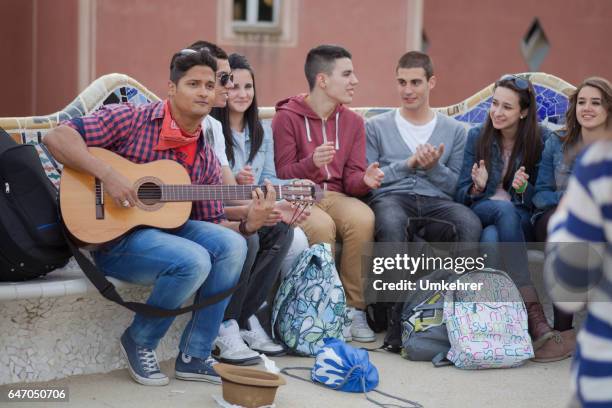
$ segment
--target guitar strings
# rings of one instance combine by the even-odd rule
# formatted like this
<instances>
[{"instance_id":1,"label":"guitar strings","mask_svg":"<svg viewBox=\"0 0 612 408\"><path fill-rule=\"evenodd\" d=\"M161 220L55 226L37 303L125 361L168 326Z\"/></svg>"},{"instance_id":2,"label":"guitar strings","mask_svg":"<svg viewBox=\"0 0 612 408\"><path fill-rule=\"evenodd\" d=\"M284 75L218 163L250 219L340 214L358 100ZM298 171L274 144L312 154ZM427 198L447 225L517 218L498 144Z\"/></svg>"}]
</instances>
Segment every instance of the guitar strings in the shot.
<instances>
[{"instance_id":1,"label":"guitar strings","mask_svg":"<svg viewBox=\"0 0 612 408\"><path fill-rule=\"evenodd\" d=\"M161 186L155 185L142 185L138 190L137 194L140 199L161 199L164 194L169 195L180 193L184 194L189 193L200 196L204 194L224 193L229 194L230 198L251 198L249 197L244 197L243 194L252 192L256 188L266 186L250 185L239 186L235 185L165 185ZM284 190L288 190L282 195L290 201L298 201L303 202L303 199L294 199L295 196L308 197L312 195L311 188L297 188L292 186L288 188L284 186L273 186L278 194ZM95 190L98 191L98 186Z\"/></svg>"},{"instance_id":2,"label":"guitar strings","mask_svg":"<svg viewBox=\"0 0 612 408\"><path fill-rule=\"evenodd\" d=\"M296 208L290 221L289 226L293 226L309 205L313 205L311 203L305 202L299 202L296 206ZM302 209L301 210L301 211L298 210Z\"/></svg>"}]
</instances>

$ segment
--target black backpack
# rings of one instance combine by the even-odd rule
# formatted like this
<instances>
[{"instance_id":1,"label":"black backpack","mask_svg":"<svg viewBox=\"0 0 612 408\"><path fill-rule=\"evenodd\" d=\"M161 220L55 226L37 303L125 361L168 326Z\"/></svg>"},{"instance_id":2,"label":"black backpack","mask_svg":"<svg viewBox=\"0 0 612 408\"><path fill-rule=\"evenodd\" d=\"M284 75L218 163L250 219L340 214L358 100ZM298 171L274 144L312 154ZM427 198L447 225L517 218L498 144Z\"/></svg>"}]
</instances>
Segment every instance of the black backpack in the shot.
<instances>
[{"instance_id":1,"label":"black backpack","mask_svg":"<svg viewBox=\"0 0 612 408\"><path fill-rule=\"evenodd\" d=\"M36 148L32 145L17 143L0 127L0 223L0 281L22 281L36 278L66 264L72 254L66 242L58 215L57 200L58 192L46 175L42 167Z\"/></svg>"},{"instance_id":2,"label":"black backpack","mask_svg":"<svg viewBox=\"0 0 612 408\"><path fill-rule=\"evenodd\" d=\"M402 346L402 315L405 304L405 298L396 302L379 302L368 305L366 315L369 326L377 333L384 331L386 328L386 333L383 344L380 348L394 353L400 353ZM423 251L427 252L427 242L457 242L458 236L455 226L451 223L447 221L439 219L426 217L413 217L407 227L408 242L423 243Z\"/></svg>"}]
</instances>

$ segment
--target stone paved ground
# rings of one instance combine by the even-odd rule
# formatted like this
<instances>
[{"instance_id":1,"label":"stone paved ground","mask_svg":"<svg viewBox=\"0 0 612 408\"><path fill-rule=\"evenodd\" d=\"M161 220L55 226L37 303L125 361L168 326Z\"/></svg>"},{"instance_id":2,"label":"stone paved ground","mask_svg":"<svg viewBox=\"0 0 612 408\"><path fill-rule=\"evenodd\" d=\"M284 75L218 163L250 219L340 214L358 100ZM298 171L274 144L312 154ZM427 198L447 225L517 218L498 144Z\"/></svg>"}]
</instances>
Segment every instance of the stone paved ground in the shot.
<instances>
[{"instance_id":1,"label":"stone paved ground","mask_svg":"<svg viewBox=\"0 0 612 408\"><path fill-rule=\"evenodd\" d=\"M420 403L426 407L444 408L465 407L492 407L499 408L534 407L565 407L570 397L569 384L570 360L547 364L529 362L520 368L500 370L464 371L451 367L435 368L429 363L418 363L404 360L395 355L384 352L371 353L371 359L380 372L381 380L379 389ZM164 387L144 387L133 382L126 370L119 370L104 374L75 376L56 382L42 383L37 385L60 385L69 387L70 403L40 404L11 403L12 407L28 406L39 407L144 407L148 408L185 407L204 408L217 406L211 395L221 395L221 387L204 383L179 381L172 378L170 384ZM276 408L337 407L357 408L374 406L361 395L333 391L287 377L287 385L279 389L276 401ZM280 357L275 359L279 367L296 366L312 366L314 359L294 357ZM173 374L174 361L162 362L162 371ZM374 399L385 399L372 393Z\"/></svg>"}]
</instances>

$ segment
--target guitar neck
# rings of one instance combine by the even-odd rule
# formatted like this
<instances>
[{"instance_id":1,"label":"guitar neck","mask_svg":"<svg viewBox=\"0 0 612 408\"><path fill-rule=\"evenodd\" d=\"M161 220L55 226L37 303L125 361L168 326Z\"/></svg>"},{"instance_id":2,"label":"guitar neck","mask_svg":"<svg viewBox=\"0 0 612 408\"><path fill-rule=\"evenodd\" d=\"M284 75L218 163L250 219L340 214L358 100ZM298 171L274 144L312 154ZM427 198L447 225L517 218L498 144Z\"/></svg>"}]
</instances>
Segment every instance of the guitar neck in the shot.
<instances>
[{"instance_id":1,"label":"guitar neck","mask_svg":"<svg viewBox=\"0 0 612 408\"><path fill-rule=\"evenodd\" d=\"M265 194L267 189L266 186L250 185L173 185L167 184L161 186L161 196L158 201L165 202L200 201L205 200L220 200L224 201L233 200L248 200L252 199L252 191L259 187ZM273 186L276 193L276 200L284 199L282 185ZM139 191L139 196L148 193L146 191Z\"/></svg>"}]
</instances>

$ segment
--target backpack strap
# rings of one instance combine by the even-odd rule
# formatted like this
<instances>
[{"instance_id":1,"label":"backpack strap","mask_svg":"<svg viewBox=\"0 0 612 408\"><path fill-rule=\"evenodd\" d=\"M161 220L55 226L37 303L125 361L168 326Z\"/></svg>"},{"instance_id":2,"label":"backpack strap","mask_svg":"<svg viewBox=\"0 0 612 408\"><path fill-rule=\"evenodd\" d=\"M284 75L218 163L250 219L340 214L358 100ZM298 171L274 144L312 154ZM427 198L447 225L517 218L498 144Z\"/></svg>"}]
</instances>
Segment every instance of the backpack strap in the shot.
<instances>
[{"instance_id":1,"label":"backpack strap","mask_svg":"<svg viewBox=\"0 0 612 408\"><path fill-rule=\"evenodd\" d=\"M418 311L426 310L430 310L443 309L444 307L444 301L438 301L438 302L431 304L422 304L415 306L413 310Z\"/></svg>"},{"instance_id":2,"label":"backpack strap","mask_svg":"<svg viewBox=\"0 0 612 408\"><path fill-rule=\"evenodd\" d=\"M433 366L439 368L437 367L442 367L452 365L454 364L451 361L446 358L446 353L442 352L439 353L433 357L432 362Z\"/></svg>"},{"instance_id":3,"label":"backpack strap","mask_svg":"<svg viewBox=\"0 0 612 408\"><path fill-rule=\"evenodd\" d=\"M115 287L97 267L85 256L80 251L70 238L64 225L63 231L67 244L75 259L87 277L98 290L103 297L124 307L136 313L151 317L157 317L161 318L174 317L182 314L199 310L216 303L226 298L231 295L247 281L245 280L231 288L209 297L198 303L178 309L165 309L152 306L144 303L124 301L117 291Z\"/></svg>"}]
</instances>

